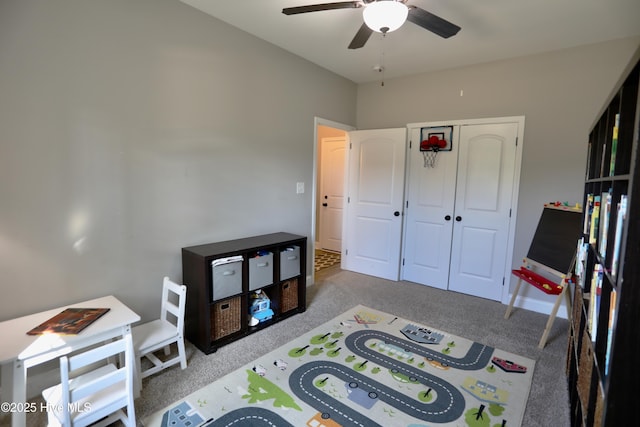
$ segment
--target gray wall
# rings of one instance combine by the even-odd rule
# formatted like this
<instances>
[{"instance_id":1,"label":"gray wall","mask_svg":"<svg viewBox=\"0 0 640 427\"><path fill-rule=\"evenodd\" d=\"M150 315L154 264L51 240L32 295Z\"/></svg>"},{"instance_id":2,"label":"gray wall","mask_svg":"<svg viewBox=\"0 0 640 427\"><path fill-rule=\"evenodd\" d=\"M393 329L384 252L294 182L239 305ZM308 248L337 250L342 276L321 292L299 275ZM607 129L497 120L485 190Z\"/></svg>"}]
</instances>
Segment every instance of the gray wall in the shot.
<instances>
[{"instance_id":1,"label":"gray wall","mask_svg":"<svg viewBox=\"0 0 640 427\"><path fill-rule=\"evenodd\" d=\"M69 303L108 294L116 295L147 320L158 316L162 276L181 280L181 247L283 230L311 237L314 115L342 123L355 123L357 85L177 1L167 0L49 1L13 0L0 2L0 267L3 296L0 300L0 321ZM306 183L306 194L295 194L298 181Z\"/></svg>"},{"instance_id":2,"label":"gray wall","mask_svg":"<svg viewBox=\"0 0 640 427\"><path fill-rule=\"evenodd\" d=\"M640 40L636 38L423 75L359 86L174 0L56 0L7 0L0 2L0 267L3 295L0 301L0 321L36 311L106 294L115 294L147 319L157 317L162 275L181 280L180 247L280 230L311 236L314 116L367 129L404 126L412 122L519 115L526 116L524 153L514 263L525 255L543 202L581 198L587 132ZM297 196L295 182L304 181L308 192Z\"/></svg>"},{"instance_id":3,"label":"gray wall","mask_svg":"<svg viewBox=\"0 0 640 427\"><path fill-rule=\"evenodd\" d=\"M513 261L517 268L528 250L544 203L555 201L582 202L582 196L588 132L632 56L640 44L640 38L631 38L537 55L385 81L384 87L378 82L358 86L357 129L400 127L417 122L525 115L525 127L519 201ZM527 289L522 295L548 302L545 295L533 289Z\"/></svg>"}]
</instances>

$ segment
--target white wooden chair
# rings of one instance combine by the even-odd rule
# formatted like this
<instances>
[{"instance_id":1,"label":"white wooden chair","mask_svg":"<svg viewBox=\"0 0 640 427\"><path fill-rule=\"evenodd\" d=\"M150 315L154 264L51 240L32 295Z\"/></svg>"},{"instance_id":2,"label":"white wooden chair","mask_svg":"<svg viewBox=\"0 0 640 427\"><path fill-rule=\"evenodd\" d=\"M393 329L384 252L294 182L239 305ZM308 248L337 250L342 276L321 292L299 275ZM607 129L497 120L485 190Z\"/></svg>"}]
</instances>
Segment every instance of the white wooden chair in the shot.
<instances>
[{"instance_id":1,"label":"white wooden chair","mask_svg":"<svg viewBox=\"0 0 640 427\"><path fill-rule=\"evenodd\" d=\"M118 420L128 427L136 427L133 390L134 376L134 358L131 334L129 333L122 338L72 356L61 356L60 361L60 369L61 383L43 391L42 396L47 403L48 426L85 426L98 422L95 426L107 426ZM110 360L120 360L124 363L118 368ZM80 370L81 375L73 376Z\"/></svg>"},{"instance_id":2,"label":"white wooden chair","mask_svg":"<svg viewBox=\"0 0 640 427\"><path fill-rule=\"evenodd\" d=\"M134 327L133 332L133 341L135 352L135 361L137 369L136 382L136 397L142 388L142 379L180 362L182 370L187 366L183 333L184 329L184 317L186 302L186 286L177 284L169 279L169 277L164 277L160 318ZM177 344L177 356L167 360L161 360L153 353L163 348L166 356L170 356L170 346L173 342ZM152 363L151 367L142 370L142 358L148 359Z\"/></svg>"}]
</instances>

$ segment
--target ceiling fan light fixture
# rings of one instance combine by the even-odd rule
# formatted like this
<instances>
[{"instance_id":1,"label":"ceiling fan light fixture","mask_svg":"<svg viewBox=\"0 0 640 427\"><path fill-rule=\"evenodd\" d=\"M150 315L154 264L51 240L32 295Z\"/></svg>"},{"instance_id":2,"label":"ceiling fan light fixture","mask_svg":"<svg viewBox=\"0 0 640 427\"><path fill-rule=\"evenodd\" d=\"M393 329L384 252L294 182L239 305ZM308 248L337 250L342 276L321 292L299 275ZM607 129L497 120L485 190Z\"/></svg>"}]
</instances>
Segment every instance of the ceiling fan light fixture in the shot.
<instances>
[{"instance_id":1,"label":"ceiling fan light fixture","mask_svg":"<svg viewBox=\"0 0 640 427\"><path fill-rule=\"evenodd\" d=\"M385 33L393 31L399 28L406 21L408 14L408 8L404 3L394 0L379 0L364 7L363 16L364 21L371 30L381 33Z\"/></svg>"}]
</instances>

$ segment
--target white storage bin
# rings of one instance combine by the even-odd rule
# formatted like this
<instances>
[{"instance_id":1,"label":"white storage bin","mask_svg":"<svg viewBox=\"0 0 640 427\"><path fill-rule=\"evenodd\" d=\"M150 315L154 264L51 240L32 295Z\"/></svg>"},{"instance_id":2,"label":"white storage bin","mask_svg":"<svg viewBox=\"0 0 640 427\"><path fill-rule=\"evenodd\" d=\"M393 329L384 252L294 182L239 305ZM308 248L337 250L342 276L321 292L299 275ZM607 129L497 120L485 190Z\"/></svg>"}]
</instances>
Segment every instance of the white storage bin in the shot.
<instances>
[{"instance_id":1,"label":"white storage bin","mask_svg":"<svg viewBox=\"0 0 640 427\"><path fill-rule=\"evenodd\" d=\"M280 280L283 280L300 275L300 246L292 246L287 248L280 253Z\"/></svg>"},{"instance_id":2,"label":"white storage bin","mask_svg":"<svg viewBox=\"0 0 640 427\"><path fill-rule=\"evenodd\" d=\"M211 264L212 268L212 298L214 301L229 297L238 294L242 292L242 268L243 256L234 256L236 257L223 258L214 260Z\"/></svg>"}]
</instances>

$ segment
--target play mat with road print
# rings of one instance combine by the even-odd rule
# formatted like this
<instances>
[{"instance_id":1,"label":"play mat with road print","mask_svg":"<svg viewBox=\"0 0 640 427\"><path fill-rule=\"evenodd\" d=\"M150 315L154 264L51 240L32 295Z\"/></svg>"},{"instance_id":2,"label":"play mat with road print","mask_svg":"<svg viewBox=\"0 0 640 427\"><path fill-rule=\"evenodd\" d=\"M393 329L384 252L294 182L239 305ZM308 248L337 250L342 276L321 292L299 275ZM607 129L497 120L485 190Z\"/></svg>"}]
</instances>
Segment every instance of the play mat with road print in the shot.
<instances>
[{"instance_id":1,"label":"play mat with road print","mask_svg":"<svg viewBox=\"0 0 640 427\"><path fill-rule=\"evenodd\" d=\"M449 426L491 427L520 425L529 393L534 366L533 360L474 342L363 306L357 306L280 348L233 372L145 419L145 426L307 426L311 427L362 426L404 426L408 427Z\"/></svg>"}]
</instances>

